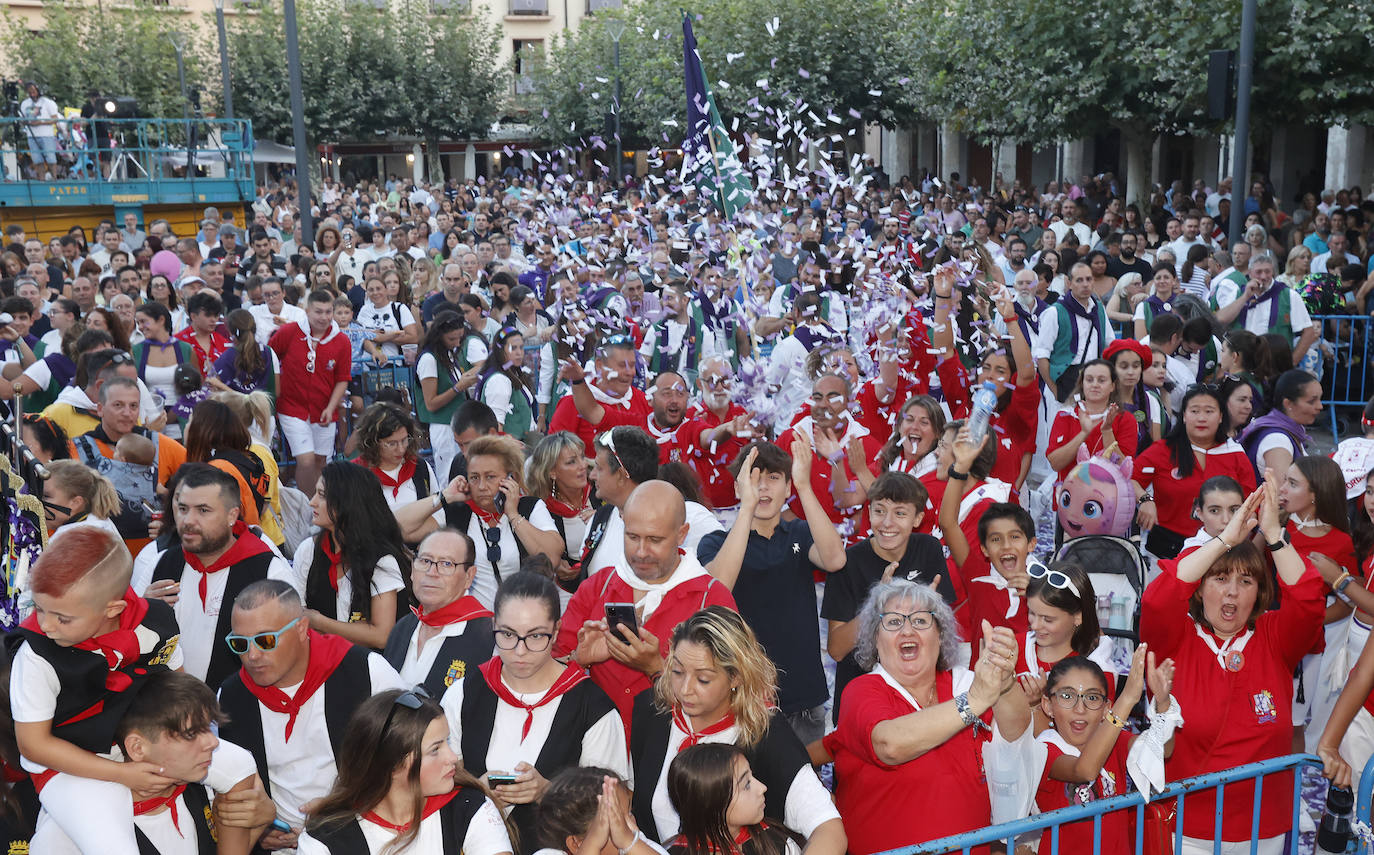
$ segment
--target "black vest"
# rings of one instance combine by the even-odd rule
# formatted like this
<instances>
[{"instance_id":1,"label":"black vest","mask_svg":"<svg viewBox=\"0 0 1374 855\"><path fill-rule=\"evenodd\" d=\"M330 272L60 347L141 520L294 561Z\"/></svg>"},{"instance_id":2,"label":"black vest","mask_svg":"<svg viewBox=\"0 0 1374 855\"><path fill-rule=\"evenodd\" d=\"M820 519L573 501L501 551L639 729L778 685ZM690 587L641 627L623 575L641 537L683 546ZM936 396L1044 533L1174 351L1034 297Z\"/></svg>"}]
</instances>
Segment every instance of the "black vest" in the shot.
<instances>
[{"instance_id":1,"label":"black vest","mask_svg":"<svg viewBox=\"0 0 1374 855\"><path fill-rule=\"evenodd\" d=\"M36 820L41 808L35 788L31 779L26 778L14 784L0 784L9 788L11 801L6 810L0 812L0 853L27 853L29 842L35 830Z\"/></svg>"},{"instance_id":2,"label":"black vest","mask_svg":"<svg viewBox=\"0 0 1374 855\"><path fill-rule=\"evenodd\" d=\"M461 792L438 811L443 837L443 855L461 855L468 827L487 798L478 790L464 787ZM332 855L372 855L359 822L355 819L342 825L318 829L310 832L311 837L323 844Z\"/></svg>"},{"instance_id":3,"label":"black vest","mask_svg":"<svg viewBox=\"0 0 1374 855\"><path fill-rule=\"evenodd\" d=\"M179 815L178 820L182 828L186 828L189 822L196 829L198 855L216 855L217 849L216 831L212 819L210 800L205 787L197 784L189 784L181 795L188 815ZM157 849L135 824L135 835L140 855L174 855L174 853L164 853Z\"/></svg>"},{"instance_id":4,"label":"black vest","mask_svg":"<svg viewBox=\"0 0 1374 855\"><path fill-rule=\"evenodd\" d=\"M654 703L654 693L651 689L640 693L635 699L631 725L630 754L636 785L632 800L632 810L639 827L648 837L658 841L658 830L652 808L652 802L664 765L673 759L666 756L672 715L658 710ZM785 818L786 798L799 770L811 767L807 751L779 711L775 709L771 711L767 730L757 745L743 749L756 778L768 787L765 797L765 816Z\"/></svg>"},{"instance_id":5,"label":"black vest","mask_svg":"<svg viewBox=\"0 0 1374 855\"><path fill-rule=\"evenodd\" d=\"M491 617L480 617L469 620L463 634L444 638L431 668L420 684L435 698L442 697L447 688L492 658L494 652L493 621ZM383 655L387 662L400 672L412 638L419 629L418 617L412 612L399 619L389 635Z\"/></svg>"},{"instance_id":6,"label":"black vest","mask_svg":"<svg viewBox=\"0 0 1374 855\"><path fill-rule=\"evenodd\" d=\"M177 623L171 606L159 600L150 600L142 625L156 633L157 641L135 661L119 669L133 680L125 691L113 692L106 688L105 680L109 671L104 655L60 646L40 633L20 628L7 636L6 643L12 655L24 641L39 655L52 665L61 685L53 719L52 734L92 753L107 752L114 743L114 735L118 725L150 673L165 669L176 648L179 638Z\"/></svg>"},{"instance_id":7,"label":"black vest","mask_svg":"<svg viewBox=\"0 0 1374 855\"><path fill-rule=\"evenodd\" d=\"M372 695L371 675L368 662L369 650L354 645L319 691L324 692L324 709L328 736L336 758L350 718L358 706ZM253 754L260 778L266 791L270 794L269 764L262 727L262 708L257 698L243 685L241 672L235 672L225 679L219 691L219 704L231 721L220 728L219 737L247 749ZM297 733L309 724L297 720Z\"/></svg>"},{"instance_id":8,"label":"black vest","mask_svg":"<svg viewBox=\"0 0 1374 855\"><path fill-rule=\"evenodd\" d=\"M211 653L204 681L213 689L217 689L229 675L240 667L240 662L223 641L224 637L231 633L231 619L233 604L240 592L250 584L267 578L270 565L275 556L270 550L237 562L225 571L229 574L211 646ZM185 554L180 544L168 548L156 564L152 578L153 582L168 580L180 583L186 564ZM199 596L196 590L182 591L182 596Z\"/></svg>"},{"instance_id":9,"label":"black vest","mask_svg":"<svg viewBox=\"0 0 1374 855\"><path fill-rule=\"evenodd\" d=\"M614 505L607 503L598 507L588 525L580 559L580 571L578 576L571 580L557 580L558 585L570 593L575 593L580 584L596 571L589 566L594 553L604 539L611 516L616 510Z\"/></svg>"},{"instance_id":10,"label":"black vest","mask_svg":"<svg viewBox=\"0 0 1374 855\"><path fill-rule=\"evenodd\" d=\"M464 502L454 502L445 507L445 526L467 533L473 514L470 504ZM523 496L518 499L517 513L528 521L539 500L536 496ZM528 556L526 548L517 536L512 532L521 561ZM499 567L493 565L492 570L497 585L501 585L502 579ZM474 538L477 550L483 550L485 545L481 538Z\"/></svg>"},{"instance_id":11,"label":"black vest","mask_svg":"<svg viewBox=\"0 0 1374 855\"><path fill-rule=\"evenodd\" d=\"M616 708L602 689L589 679L580 682L561 697L548 734L533 765L545 779L551 779L565 768L580 766L583 735L595 724ZM499 700L480 672L475 669L463 680L463 697L460 714L462 725L460 752L464 767L477 778L487 772L486 760ZM527 855L538 850L536 831L536 804L514 805L508 817L519 831L518 852Z\"/></svg>"}]
</instances>

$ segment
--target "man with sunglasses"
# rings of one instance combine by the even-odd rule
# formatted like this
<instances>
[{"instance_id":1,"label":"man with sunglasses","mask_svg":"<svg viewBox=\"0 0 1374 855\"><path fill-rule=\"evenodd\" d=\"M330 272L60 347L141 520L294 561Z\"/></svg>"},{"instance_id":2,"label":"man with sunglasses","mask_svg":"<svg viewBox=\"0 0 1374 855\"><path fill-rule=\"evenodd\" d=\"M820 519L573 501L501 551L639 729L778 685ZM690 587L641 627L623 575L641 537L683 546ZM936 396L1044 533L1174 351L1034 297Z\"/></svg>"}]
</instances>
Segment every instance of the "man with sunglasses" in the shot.
<instances>
[{"instance_id":1,"label":"man with sunglasses","mask_svg":"<svg viewBox=\"0 0 1374 855\"><path fill-rule=\"evenodd\" d=\"M242 669L228 677L220 689L219 701L231 721L220 729L220 737L252 752L265 787L277 806L278 819L290 826L290 832L274 829L261 839L265 849L295 848L304 817L304 805L327 794L337 774L336 754L354 710L373 694L404 687L398 674L381 656L333 635L324 635L310 629L302 601L290 583L272 578L250 584L235 599L226 645L240 660Z\"/></svg>"},{"instance_id":2,"label":"man with sunglasses","mask_svg":"<svg viewBox=\"0 0 1374 855\"><path fill-rule=\"evenodd\" d=\"M467 533L453 528L439 528L420 541L412 564L411 577L415 605L409 614L396 621L383 654L407 685L422 685L433 697L442 697L446 689L493 656L492 613L469 593L476 573L474 541Z\"/></svg>"},{"instance_id":3,"label":"man with sunglasses","mask_svg":"<svg viewBox=\"0 0 1374 855\"><path fill-rule=\"evenodd\" d=\"M277 410L282 430L290 452L296 458L296 487L308 495L313 495L324 462L334 455L337 414L351 378L351 343L333 321L333 293L316 289L307 298L306 319L277 328L268 343L281 363Z\"/></svg>"},{"instance_id":4,"label":"man with sunglasses","mask_svg":"<svg viewBox=\"0 0 1374 855\"><path fill-rule=\"evenodd\" d=\"M291 580L291 566L243 522L239 483L225 471L204 463L188 463L178 472L179 480L171 506L178 540L157 558L143 596L168 602L176 613L186 671L216 689L240 664L222 640L230 631L231 607L238 593L254 582L267 578Z\"/></svg>"}]
</instances>

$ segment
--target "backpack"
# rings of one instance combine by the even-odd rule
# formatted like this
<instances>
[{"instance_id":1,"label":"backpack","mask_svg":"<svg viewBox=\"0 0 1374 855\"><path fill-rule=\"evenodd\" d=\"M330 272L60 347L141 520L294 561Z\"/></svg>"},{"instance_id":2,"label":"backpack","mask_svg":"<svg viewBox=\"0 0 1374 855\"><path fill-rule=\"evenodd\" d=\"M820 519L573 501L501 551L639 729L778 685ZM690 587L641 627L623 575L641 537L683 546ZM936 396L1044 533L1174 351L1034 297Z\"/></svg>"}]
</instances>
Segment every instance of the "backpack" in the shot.
<instances>
[{"instance_id":1,"label":"backpack","mask_svg":"<svg viewBox=\"0 0 1374 855\"><path fill-rule=\"evenodd\" d=\"M110 481L119 497L119 510L112 519L121 537L127 540L147 538L151 515L148 508L161 506L156 491L158 484L158 464L156 455L152 464L148 466L115 460L102 454L94 439L88 435L80 435L73 441L79 460Z\"/></svg>"},{"instance_id":2,"label":"backpack","mask_svg":"<svg viewBox=\"0 0 1374 855\"><path fill-rule=\"evenodd\" d=\"M222 460L233 465L247 484L252 492L257 512L261 516L271 485L271 480L261 459L253 454L230 449L214 449L210 460Z\"/></svg>"}]
</instances>

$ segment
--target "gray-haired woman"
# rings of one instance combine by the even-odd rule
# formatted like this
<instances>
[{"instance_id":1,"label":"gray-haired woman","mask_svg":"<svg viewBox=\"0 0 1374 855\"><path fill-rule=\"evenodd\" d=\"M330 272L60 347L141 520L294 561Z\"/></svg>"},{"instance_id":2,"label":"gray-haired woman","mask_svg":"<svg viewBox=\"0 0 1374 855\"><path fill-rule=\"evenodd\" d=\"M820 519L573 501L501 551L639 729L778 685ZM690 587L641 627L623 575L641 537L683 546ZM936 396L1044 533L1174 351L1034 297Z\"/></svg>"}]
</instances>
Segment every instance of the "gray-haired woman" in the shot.
<instances>
[{"instance_id":1,"label":"gray-haired woman","mask_svg":"<svg viewBox=\"0 0 1374 855\"><path fill-rule=\"evenodd\" d=\"M873 586L860 612L855 658L873 671L848 683L837 729L825 742L836 762L836 803L845 821L851 854L866 855L991 825L992 807L982 759L982 746L991 739L993 721L1002 739L1017 740L1030 722L1030 710L1014 688L1017 643L1011 629L982 624L982 651L973 671L956 664L960 640L952 610L932 587L896 579ZM919 814L893 810L904 804L922 804Z\"/></svg>"}]
</instances>

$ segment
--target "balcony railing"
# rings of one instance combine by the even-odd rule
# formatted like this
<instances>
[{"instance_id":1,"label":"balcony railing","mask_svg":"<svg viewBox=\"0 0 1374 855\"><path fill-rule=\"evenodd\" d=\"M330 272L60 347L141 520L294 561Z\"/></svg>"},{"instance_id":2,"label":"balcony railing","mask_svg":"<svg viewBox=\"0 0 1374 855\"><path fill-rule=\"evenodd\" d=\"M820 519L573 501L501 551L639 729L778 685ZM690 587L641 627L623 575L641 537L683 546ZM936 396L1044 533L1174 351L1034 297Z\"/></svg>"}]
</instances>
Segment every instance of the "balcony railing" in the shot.
<instances>
[{"instance_id":1,"label":"balcony railing","mask_svg":"<svg viewBox=\"0 0 1374 855\"><path fill-rule=\"evenodd\" d=\"M543 16L548 15L548 0L509 0L509 14L513 16Z\"/></svg>"}]
</instances>

